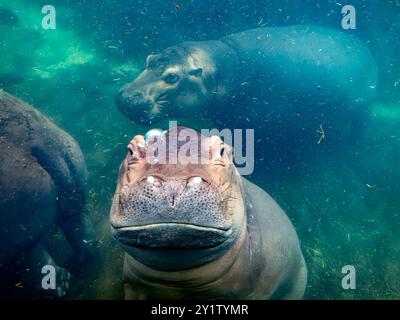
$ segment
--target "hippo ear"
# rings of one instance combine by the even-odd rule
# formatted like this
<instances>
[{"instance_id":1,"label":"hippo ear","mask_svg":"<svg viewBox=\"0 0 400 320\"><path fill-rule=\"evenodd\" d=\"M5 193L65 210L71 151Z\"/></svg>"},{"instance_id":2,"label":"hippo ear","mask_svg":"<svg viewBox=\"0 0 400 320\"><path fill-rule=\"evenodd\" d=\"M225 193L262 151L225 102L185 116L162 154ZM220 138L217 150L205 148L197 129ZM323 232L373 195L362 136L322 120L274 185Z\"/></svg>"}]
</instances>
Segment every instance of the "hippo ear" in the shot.
<instances>
[{"instance_id":1,"label":"hippo ear","mask_svg":"<svg viewBox=\"0 0 400 320\"><path fill-rule=\"evenodd\" d=\"M203 69L201 68L194 68L196 69L189 70L188 74L191 75L198 77L200 77L202 75L203 71Z\"/></svg>"},{"instance_id":2,"label":"hippo ear","mask_svg":"<svg viewBox=\"0 0 400 320\"><path fill-rule=\"evenodd\" d=\"M147 58L146 61L146 66L148 66L156 59L157 55L150 54Z\"/></svg>"}]
</instances>

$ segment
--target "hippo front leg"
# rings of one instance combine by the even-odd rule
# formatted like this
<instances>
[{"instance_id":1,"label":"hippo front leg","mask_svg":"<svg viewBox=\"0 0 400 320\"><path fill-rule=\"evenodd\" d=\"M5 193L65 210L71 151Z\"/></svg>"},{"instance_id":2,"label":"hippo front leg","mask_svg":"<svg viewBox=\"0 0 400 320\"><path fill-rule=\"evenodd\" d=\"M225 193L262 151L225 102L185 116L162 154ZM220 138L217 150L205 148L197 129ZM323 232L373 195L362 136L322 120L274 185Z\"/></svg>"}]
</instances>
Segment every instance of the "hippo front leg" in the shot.
<instances>
[{"instance_id":1,"label":"hippo front leg","mask_svg":"<svg viewBox=\"0 0 400 320\"><path fill-rule=\"evenodd\" d=\"M290 281L290 290L285 294L281 297L281 299L286 300L299 300L303 298L305 291L307 283L307 268L304 259L304 257L301 257L297 270L293 275L291 280Z\"/></svg>"},{"instance_id":2,"label":"hippo front leg","mask_svg":"<svg viewBox=\"0 0 400 320\"><path fill-rule=\"evenodd\" d=\"M57 265L41 244L37 244L33 249L22 256L17 263L17 273L20 280L18 286L28 289L36 290L45 296L60 298L65 295L69 287L70 274L67 270ZM52 282L55 284L53 288Z\"/></svg>"},{"instance_id":3,"label":"hippo front leg","mask_svg":"<svg viewBox=\"0 0 400 320\"><path fill-rule=\"evenodd\" d=\"M57 194L58 212L57 223L64 233L74 253L67 267L73 271L77 271L92 256L96 243L94 230L86 211L85 183L86 179L86 170L83 156L76 142L70 137L64 135L56 141L52 141L53 144L57 144L59 147L53 150L49 150L38 141L38 145L32 148L32 153L40 164L51 176L57 187Z\"/></svg>"},{"instance_id":4,"label":"hippo front leg","mask_svg":"<svg viewBox=\"0 0 400 320\"><path fill-rule=\"evenodd\" d=\"M73 250L73 255L68 263L68 267L71 271L75 271L88 262L88 260L92 257L94 250L96 246L96 242L95 233L92 225L86 212L82 212L80 215L64 216L60 218L58 223L71 247Z\"/></svg>"},{"instance_id":5,"label":"hippo front leg","mask_svg":"<svg viewBox=\"0 0 400 320\"><path fill-rule=\"evenodd\" d=\"M123 269L124 289L124 300L147 300L149 297L147 293L145 293L140 283L141 281L139 280L131 267L131 263L132 259L129 255L125 254L124 259ZM117 202L113 202L113 208L118 207L114 205Z\"/></svg>"}]
</instances>

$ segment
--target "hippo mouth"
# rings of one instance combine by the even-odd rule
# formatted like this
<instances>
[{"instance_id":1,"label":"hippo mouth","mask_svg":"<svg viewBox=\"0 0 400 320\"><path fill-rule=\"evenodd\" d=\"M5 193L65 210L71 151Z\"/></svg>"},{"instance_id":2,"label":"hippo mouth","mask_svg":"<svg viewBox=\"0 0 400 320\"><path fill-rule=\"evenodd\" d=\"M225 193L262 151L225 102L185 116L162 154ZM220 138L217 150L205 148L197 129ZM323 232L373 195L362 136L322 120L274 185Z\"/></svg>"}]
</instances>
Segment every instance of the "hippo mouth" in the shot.
<instances>
[{"instance_id":1,"label":"hippo mouth","mask_svg":"<svg viewBox=\"0 0 400 320\"><path fill-rule=\"evenodd\" d=\"M132 120L139 124L147 126L160 121L164 119L165 115L162 114L161 110L168 106L170 102L169 102L166 93L161 94L153 101L149 99L144 98L143 94L138 91L131 92L126 90L121 90L115 98L115 103L119 111Z\"/></svg>"},{"instance_id":2,"label":"hippo mouth","mask_svg":"<svg viewBox=\"0 0 400 320\"><path fill-rule=\"evenodd\" d=\"M225 229L182 223L158 223L146 225L113 228L114 237L122 244L127 246L145 249L176 249L180 250L189 249L205 249L218 247L230 238L232 231L231 229Z\"/></svg>"}]
</instances>

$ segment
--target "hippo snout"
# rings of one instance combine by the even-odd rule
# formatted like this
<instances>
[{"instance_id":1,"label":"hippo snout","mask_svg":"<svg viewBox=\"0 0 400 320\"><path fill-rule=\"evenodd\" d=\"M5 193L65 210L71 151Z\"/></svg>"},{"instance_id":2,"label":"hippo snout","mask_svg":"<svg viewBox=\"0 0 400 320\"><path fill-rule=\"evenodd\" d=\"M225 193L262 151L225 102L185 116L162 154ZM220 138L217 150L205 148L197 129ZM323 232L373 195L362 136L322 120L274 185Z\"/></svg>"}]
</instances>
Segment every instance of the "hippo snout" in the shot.
<instances>
[{"instance_id":1,"label":"hippo snout","mask_svg":"<svg viewBox=\"0 0 400 320\"><path fill-rule=\"evenodd\" d=\"M148 105L150 101L146 101L146 100L141 92L127 88L123 87L118 93L116 97L116 102L118 107L130 106L139 105Z\"/></svg>"},{"instance_id":2,"label":"hippo snout","mask_svg":"<svg viewBox=\"0 0 400 320\"><path fill-rule=\"evenodd\" d=\"M120 112L132 119L133 118L137 120L134 120L143 123L147 121L146 117L147 118L152 106L152 102L147 99L144 96L140 91L134 90L127 87L123 87L117 94L115 99L116 105Z\"/></svg>"},{"instance_id":3,"label":"hippo snout","mask_svg":"<svg viewBox=\"0 0 400 320\"><path fill-rule=\"evenodd\" d=\"M163 223L175 223L195 225L207 228L214 228L227 231L231 227L229 222L224 219L223 209L224 204L220 198L220 194L211 188L206 183L199 182L195 185L191 185L187 180L179 181L174 180L162 181L152 176L149 176L133 187L120 189L120 201L119 214L113 221L116 228L149 225ZM191 179L197 181L195 177Z\"/></svg>"}]
</instances>

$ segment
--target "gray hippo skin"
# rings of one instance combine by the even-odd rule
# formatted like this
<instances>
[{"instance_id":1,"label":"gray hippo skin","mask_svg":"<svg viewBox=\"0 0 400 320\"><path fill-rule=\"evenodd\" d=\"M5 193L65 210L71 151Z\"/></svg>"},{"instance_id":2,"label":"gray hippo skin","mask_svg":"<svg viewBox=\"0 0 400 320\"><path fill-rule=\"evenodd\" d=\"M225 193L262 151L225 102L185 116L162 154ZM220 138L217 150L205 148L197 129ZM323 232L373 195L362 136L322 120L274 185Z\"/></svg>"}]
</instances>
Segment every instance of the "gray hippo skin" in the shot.
<instances>
[{"instance_id":1,"label":"gray hippo skin","mask_svg":"<svg viewBox=\"0 0 400 320\"><path fill-rule=\"evenodd\" d=\"M342 31L322 27L297 25L284 27L258 28L227 36L219 40L192 42L185 42L166 49L160 53L148 56L145 70L132 82L124 86L117 96L116 102L119 110L132 120L145 125L154 123L167 117L188 118L197 118L202 115L216 120L224 127L250 127L263 130L262 136L267 136L272 139L282 133L287 137L292 131L294 136L307 132L315 142L315 130L322 124L326 127L334 127L334 120L338 118L342 121L357 118L367 111L370 102L374 95L377 81L377 65L367 46L352 36Z\"/></svg>"},{"instance_id":2,"label":"gray hippo skin","mask_svg":"<svg viewBox=\"0 0 400 320\"><path fill-rule=\"evenodd\" d=\"M200 162L183 163L179 161L175 164L168 160L164 163L148 162L149 146L142 136L136 136L128 146L128 154L121 166L118 184L110 214L113 235L126 251L124 267L125 299L271 299L302 299L307 281L307 270L295 230L287 216L273 199L263 190L241 177L231 161L232 149L217 136L205 137L181 126L178 130L170 129L164 136L168 150L175 150L171 139L181 134L202 137ZM198 150L198 144L189 150ZM177 150L185 148L178 144Z\"/></svg>"},{"instance_id":3,"label":"gray hippo skin","mask_svg":"<svg viewBox=\"0 0 400 320\"><path fill-rule=\"evenodd\" d=\"M84 187L86 176L85 162L79 147L73 138L59 128L34 108L20 100L4 92L0 92L0 243L0 266L2 289L7 291L7 280L13 279L12 287L32 289L41 289L41 281L45 274L41 273L42 267L48 264L55 266L57 274L57 290L42 290L37 292L47 295L63 296L68 286L69 273L64 268L58 267L43 247L43 241L51 230L53 225L58 225L63 231L74 252L71 262L71 267L80 265L90 256L94 243L94 231L85 210L85 198Z\"/></svg>"}]
</instances>

